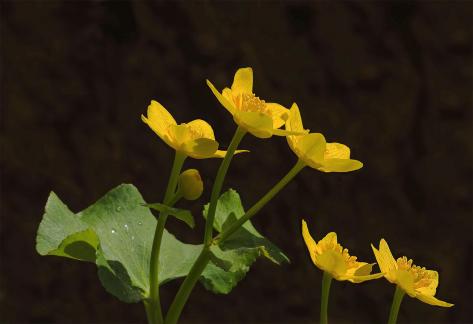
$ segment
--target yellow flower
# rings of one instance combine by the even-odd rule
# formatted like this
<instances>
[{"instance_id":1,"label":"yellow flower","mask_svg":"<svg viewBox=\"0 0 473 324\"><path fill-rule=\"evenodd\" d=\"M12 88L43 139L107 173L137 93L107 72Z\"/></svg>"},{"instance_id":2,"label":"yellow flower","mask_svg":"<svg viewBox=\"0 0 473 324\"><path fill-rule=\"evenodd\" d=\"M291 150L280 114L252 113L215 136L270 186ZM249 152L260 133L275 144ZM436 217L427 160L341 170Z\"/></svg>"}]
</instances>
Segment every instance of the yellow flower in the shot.
<instances>
[{"instance_id":1,"label":"yellow flower","mask_svg":"<svg viewBox=\"0 0 473 324\"><path fill-rule=\"evenodd\" d=\"M404 256L395 260L386 241L381 239L378 251L372 244L371 246L382 273L384 273L384 277L390 282L396 284L410 296L418 299L425 303L436 306L449 307L453 306L453 304L442 301L434 297L439 280L437 271L428 270L424 267L420 267L413 264L411 259L409 260Z\"/></svg>"},{"instance_id":2,"label":"yellow flower","mask_svg":"<svg viewBox=\"0 0 473 324\"><path fill-rule=\"evenodd\" d=\"M218 150L218 143L215 139L213 129L208 123L203 120L199 119L194 120L188 123L182 123L178 125L172 116L161 104L156 101L152 100L150 106L149 104L146 118L143 114L141 117L144 122L167 144L177 151L181 152L187 156L198 159L211 158L223 158L227 151Z\"/></svg>"},{"instance_id":3,"label":"yellow flower","mask_svg":"<svg viewBox=\"0 0 473 324\"><path fill-rule=\"evenodd\" d=\"M285 121L288 117L288 109L276 103L268 103L253 94L253 72L251 67L237 69L235 74L233 83L231 88L224 88L221 94L208 79L207 84L220 103L231 113L236 123L241 127L257 137L262 138L268 138L274 135L285 136L289 134L294 134L294 132L286 131L278 128L284 125ZM295 134L302 134L307 133L302 130Z\"/></svg>"},{"instance_id":4,"label":"yellow flower","mask_svg":"<svg viewBox=\"0 0 473 324\"><path fill-rule=\"evenodd\" d=\"M341 245L337 243L337 235L333 232L327 234L323 239L316 243L310 234L308 230L306 222L302 219L302 234L310 254L313 263L320 269L330 274L335 279L341 281L347 280L354 283L359 283L365 281L379 278L384 275L381 273L371 274L372 267L375 263L371 264L364 262L358 262L356 256L349 256L348 249L344 249Z\"/></svg>"},{"instance_id":5,"label":"yellow flower","mask_svg":"<svg viewBox=\"0 0 473 324\"><path fill-rule=\"evenodd\" d=\"M350 149L345 145L338 143L326 143L324 136L319 133L309 133L309 134L294 136L296 135L287 136L288 143L291 149L306 165L323 172L348 172L360 169L364 164L357 160L350 159ZM289 112L289 116L285 126L286 130L293 132L303 131L303 126L302 121L298 106L294 103Z\"/></svg>"}]
</instances>

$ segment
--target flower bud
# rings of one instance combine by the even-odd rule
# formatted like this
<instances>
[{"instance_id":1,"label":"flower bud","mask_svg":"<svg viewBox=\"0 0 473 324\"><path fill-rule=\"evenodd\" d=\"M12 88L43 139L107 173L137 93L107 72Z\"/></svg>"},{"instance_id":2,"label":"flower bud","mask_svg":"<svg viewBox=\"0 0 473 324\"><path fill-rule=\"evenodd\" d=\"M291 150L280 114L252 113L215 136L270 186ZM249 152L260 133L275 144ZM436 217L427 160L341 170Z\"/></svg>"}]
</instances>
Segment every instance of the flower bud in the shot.
<instances>
[{"instance_id":1,"label":"flower bud","mask_svg":"<svg viewBox=\"0 0 473 324\"><path fill-rule=\"evenodd\" d=\"M198 199L201 195L203 191L203 183L198 170L194 169L188 169L180 174L179 179L179 191L185 199L190 200L194 200Z\"/></svg>"}]
</instances>

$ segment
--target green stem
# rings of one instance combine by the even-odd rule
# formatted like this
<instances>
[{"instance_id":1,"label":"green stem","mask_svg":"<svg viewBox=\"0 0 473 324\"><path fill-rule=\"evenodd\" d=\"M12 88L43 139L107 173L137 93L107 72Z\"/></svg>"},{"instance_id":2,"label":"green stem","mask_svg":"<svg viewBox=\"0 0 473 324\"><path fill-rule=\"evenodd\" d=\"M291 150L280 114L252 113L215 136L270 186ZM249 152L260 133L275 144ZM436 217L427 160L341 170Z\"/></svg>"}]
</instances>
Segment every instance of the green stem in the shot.
<instances>
[{"instance_id":1,"label":"green stem","mask_svg":"<svg viewBox=\"0 0 473 324\"><path fill-rule=\"evenodd\" d=\"M222 188L225 177L234 154L239 144L246 133L245 129L238 127L232 139L225 156L219 167L214 184L212 189L211 196L205 227L204 241L204 245L208 245L211 243L213 232L213 224L215 216L217 202Z\"/></svg>"},{"instance_id":2,"label":"green stem","mask_svg":"<svg viewBox=\"0 0 473 324\"><path fill-rule=\"evenodd\" d=\"M323 274L322 282L321 299L320 322L322 324L327 324L328 322L328 305L330 289L332 278L332 277L329 273L324 271Z\"/></svg>"},{"instance_id":3,"label":"green stem","mask_svg":"<svg viewBox=\"0 0 473 324\"><path fill-rule=\"evenodd\" d=\"M214 239L214 243L218 244L226 240L230 236L238 229L247 221L252 217L264 206L300 172L306 165L299 159L297 162L285 176L269 191L256 203L240 218L230 225L226 230L221 233Z\"/></svg>"},{"instance_id":4,"label":"green stem","mask_svg":"<svg viewBox=\"0 0 473 324\"><path fill-rule=\"evenodd\" d=\"M191 269L188 275L185 279L175 297L170 307L167 315L165 321L166 324L173 324L177 323L183 308L200 276L210 260L211 253L210 249L210 245L204 245L203 249ZM226 240L229 236L273 198L305 165L299 160L294 167L266 194L252 207L248 211L245 215L232 225L231 227L211 241L215 244L216 242L221 243ZM238 222L238 226L234 225ZM207 223L209 218L207 217Z\"/></svg>"},{"instance_id":5,"label":"green stem","mask_svg":"<svg viewBox=\"0 0 473 324\"><path fill-rule=\"evenodd\" d=\"M396 324L397 320L397 318L401 303L405 294L404 290L403 290L398 286L396 286L396 289L394 294L392 303L389 317L388 324Z\"/></svg>"},{"instance_id":6,"label":"green stem","mask_svg":"<svg viewBox=\"0 0 473 324\"><path fill-rule=\"evenodd\" d=\"M164 322L159 293L159 280L158 276L159 272L159 260L160 248L165 225L168 215L167 213L160 213L158 218L153 241L150 264L150 297L145 303L148 316L148 322L151 324L159 324ZM163 202L166 205L173 205L176 201L176 197L175 192L180 172L187 156L176 151L175 157Z\"/></svg>"}]
</instances>

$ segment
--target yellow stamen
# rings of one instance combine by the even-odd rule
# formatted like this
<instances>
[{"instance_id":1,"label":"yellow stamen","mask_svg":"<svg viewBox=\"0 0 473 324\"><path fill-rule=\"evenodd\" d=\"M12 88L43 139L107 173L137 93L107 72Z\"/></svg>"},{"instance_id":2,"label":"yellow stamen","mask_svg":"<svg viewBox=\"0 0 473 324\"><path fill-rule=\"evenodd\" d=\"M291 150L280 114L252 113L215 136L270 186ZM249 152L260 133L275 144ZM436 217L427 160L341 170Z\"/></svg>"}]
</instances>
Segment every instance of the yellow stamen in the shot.
<instances>
[{"instance_id":1,"label":"yellow stamen","mask_svg":"<svg viewBox=\"0 0 473 324\"><path fill-rule=\"evenodd\" d=\"M411 259L408 260L404 255L396 260L398 267L398 269L407 271L413 275L414 283L414 289L416 289L424 287L428 287L434 279L434 275L428 272L425 267L420 267L413 264L413 260Z\"/></svg>"},{"instance_id":2,"label":"yellow stamen","mask_svg":"<svg viewBox=\"0 0 473 324\"><path fill-rule=\"evenodd\" d=\"M272 117L272 112L267 106L264 100L261 99L253 94L246 93L242 93L234 97L234 102L237 108L242 111L247 112L259 112Z\"/></svg>"}]
</instances>

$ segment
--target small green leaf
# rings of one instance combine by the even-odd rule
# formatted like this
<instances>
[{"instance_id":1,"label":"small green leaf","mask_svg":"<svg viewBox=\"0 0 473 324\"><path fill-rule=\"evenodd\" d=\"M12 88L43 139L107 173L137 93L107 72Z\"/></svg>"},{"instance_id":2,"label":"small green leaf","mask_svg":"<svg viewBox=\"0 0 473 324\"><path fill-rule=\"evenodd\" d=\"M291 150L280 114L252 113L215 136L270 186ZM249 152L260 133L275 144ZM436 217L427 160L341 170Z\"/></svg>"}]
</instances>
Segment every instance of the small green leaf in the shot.
<instances>
[{"instance_id":1,"label":"small green leaf","mask_svg":"<svg viewBox=\"0 0 473 324\"><path fill-rule=\"evenodd\" d=\"M216 293L229 293L246 274L251 266L258 257L264 257L277 264L284 262L289 262L287 256L256 230L250 221L247 221L231 236L224 242L218 246L213 246L211 249L213 256L209 265L204 272L201 280L206 288ZM230 190L221 195L217 204L214 227L218 232L222 232L233 222L245 214L239 195L235 190ZM205 217L208 210L208 205L206 205L203 212Z\"/></svg>"},{"instance_id":2,"label":"small green leaf","mask_svg":"<svg viewBox=\"0 0 473 324\"><path fill-rule=\"evenodd\" d=\"M95 253L98 243L98 239L93 230L90 229L88 224L84 223L81 219L71 212L61 201L54 192L51 192L45 208L45 213L39 227L36 242L36 248L39 254L44 255L56 255L84 261L95 262Z\"/></svg>"},{"instance_id":3,"label":"small green leaf","mask_svg":"<svg viewBox=\"0 0 473 324\"><path fill-rule=\"evenodd\" d=\"M195 226L195 222L193 217L190 211L188 210L171 207L165 205L160 203L155 203L151 204L145 204L146 207L156 210L160 212L165 212L169 215L173 216L178 219L186 223L190 228L194 228Z\"/></svg>"}]
</instances>

